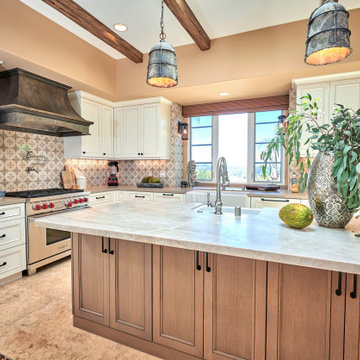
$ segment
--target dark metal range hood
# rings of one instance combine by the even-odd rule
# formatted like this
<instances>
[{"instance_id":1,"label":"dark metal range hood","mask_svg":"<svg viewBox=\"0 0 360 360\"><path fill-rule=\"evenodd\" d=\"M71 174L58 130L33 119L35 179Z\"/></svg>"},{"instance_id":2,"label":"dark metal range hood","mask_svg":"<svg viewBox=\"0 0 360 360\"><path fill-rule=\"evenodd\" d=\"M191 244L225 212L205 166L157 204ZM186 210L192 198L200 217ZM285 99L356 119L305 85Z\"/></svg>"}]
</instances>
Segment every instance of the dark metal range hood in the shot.
<instances>
[{"instance_id":1,"label":"dark metal range hood","mask_svg":"<svg viewBox=\"0 0 360 360\"><path fill-rule=\"evenodd\" d=\"M56 136L72 136L89 135L89 127L93 122L85 120L75 112L70 103L68 96L68 91L71 87L18 68L12 70L0 72L0 128L3 129L24 132L28 132Z\"/></svg>"}]
</instances>

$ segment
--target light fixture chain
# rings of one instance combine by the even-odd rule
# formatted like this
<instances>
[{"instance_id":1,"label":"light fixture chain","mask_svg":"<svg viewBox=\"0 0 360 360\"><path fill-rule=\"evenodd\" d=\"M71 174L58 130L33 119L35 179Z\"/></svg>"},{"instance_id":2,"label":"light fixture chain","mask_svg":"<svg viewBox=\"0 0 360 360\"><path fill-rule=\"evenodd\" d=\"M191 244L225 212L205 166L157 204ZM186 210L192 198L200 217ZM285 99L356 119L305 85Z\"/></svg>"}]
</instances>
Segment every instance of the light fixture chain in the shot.
<instances>
[{"instance_id":1,"label":"light fixture chain","mask_svg":"<svg viewBox=\"0 0 360 360\"><path fill-rule=\"evenodd\" d=\"M161 5L161 13L160 24L161 32L159 38L160 36L160 41L164 41L166 38L166 34L164 32L164 1L162 0Z\"/></svg>"}]
</instances>

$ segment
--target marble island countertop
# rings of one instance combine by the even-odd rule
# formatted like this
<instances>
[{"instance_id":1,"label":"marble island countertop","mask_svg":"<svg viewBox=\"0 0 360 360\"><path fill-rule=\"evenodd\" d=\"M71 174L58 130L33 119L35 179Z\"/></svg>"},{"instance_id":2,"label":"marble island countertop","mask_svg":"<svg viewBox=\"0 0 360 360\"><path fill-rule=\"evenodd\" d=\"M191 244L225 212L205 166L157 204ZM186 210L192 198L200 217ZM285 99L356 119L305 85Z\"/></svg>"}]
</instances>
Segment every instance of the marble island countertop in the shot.
<instances>
[{"instance_id":1,"label":"marble island countertop","mask_svg":"<svg viewBox=\"0 0 360 360\"><path fill-rule=\"evenodd\" d=\"M74 232L175 247L242 257L317 268L329 270L360 274L360 238L354 236L355 232L360 232L360 219L354 218L346 229L332 229L321 227L314 223L307 228L302 230L292 229L282 223L278 216L278 209L263 209L257 214L244 214L240 217L236 217L231 213L224 213L221 217L208 212L200 213L193 209L200 204L188 203L166 203L123 201L113 204L95 208L89 208L35 219L35 225Z\"/></svg>"}]
</instances>

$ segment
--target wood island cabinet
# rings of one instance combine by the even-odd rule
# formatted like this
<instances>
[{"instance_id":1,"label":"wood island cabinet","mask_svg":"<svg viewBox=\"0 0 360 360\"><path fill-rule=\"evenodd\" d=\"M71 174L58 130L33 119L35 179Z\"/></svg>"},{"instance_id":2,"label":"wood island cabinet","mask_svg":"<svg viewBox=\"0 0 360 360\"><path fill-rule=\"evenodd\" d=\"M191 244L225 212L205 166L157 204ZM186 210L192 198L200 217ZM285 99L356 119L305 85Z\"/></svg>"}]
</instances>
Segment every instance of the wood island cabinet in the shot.
<instances>
[{"instance_id":1,"label":"wood island cabinet","mask_svg":"<svg viewBox=\"0 0 360 360\"><path fill-rule=\"evenodd\" d=\"M344 360L360 360L360 299L359 295L358 286L360 280L360 276L358 275L347 274L346 289L346 306L345 323L344 356Z\"/></svg>"},{"instance_id":2,"label":"wood island cabinet","mask_svg":"<svg viewBox=\"0 0 360 360\"><path fill-rule=\"evenodd\" d=\"M265 359L266 319L266 262L223 255L209 254L208 269L205 268L204 315L204 344L205 360L255 360Z\"/></svg>"},{"instance_id":3,"label":"wood island cabinet","mask_svg":"<svg viewBox=\"0 0 360 360\"><path fill-rule=\"evenodd\" d=\"M109 257L102 252L102 238L97 236L77 234L73 234L72 258L73 264L73 268L74 314L82 318L105 325L109 324Z\"/></svg>"},{"instance_id":4,"label":"wood island cabinet","mask_svg":"<svg viewBox=\"0 0 360 360\"><path fill-rule=\"evenodd\" d=\"M345 298L345 275L334 272L297 266L269 263L268 267L267 340L267 360L285 359L300 360L338 360L343 358Z\"/></svg>"},{"instance_id":5,"label":"wood island cabinet","mask_svg":"<svg viewBox=\"0 0 360 360\"><path fill-rule=\"evenodd\" d=\"M154 316L154 342L194 355L201 358L203 354L203 271L197 270L197 263L200 264L203 255L194 251L168 247L158 246L153 246L153 272L154 302L153 306Z\"/></svg>"},{"instance_id":6,"label":"wood island cabinet","mask_svg":"<svg viewBox=\"0 0 360 360\"><path fill-rule=\"evenodd\" d=\"M115 253L110 255L110 327L126 333L150 340L152 339L152 305L151 266L152 262L151 245L142 243L132 242L112 239L110 251Z\"/></svg>"},{"instance_id":7,"label":"wood island cabinet","mask_svg":"<svg viewBox=\"0 0 360 360\"><path fill-rule=\"evenodd\" d=\"M360 301L357 287L360 276L299 266L282 264L204 252L73 233L73 298L74 324L78 327L168 360L336 360L360 360Z\"/></svg>"},{"instance_id":8,"label":"wood island cabinet","mask_svg":"<svg viewBox=\"0 0 360 360\"><path fill-rule=\"evenodd\" d=\"M73 258L74 308L74 315L135 336L151 340L152 336L152 305L151 296L152 292L151 279L151 245L146 244L112 239L89 235L73 234Z\"/></svg>"}]
</instances>

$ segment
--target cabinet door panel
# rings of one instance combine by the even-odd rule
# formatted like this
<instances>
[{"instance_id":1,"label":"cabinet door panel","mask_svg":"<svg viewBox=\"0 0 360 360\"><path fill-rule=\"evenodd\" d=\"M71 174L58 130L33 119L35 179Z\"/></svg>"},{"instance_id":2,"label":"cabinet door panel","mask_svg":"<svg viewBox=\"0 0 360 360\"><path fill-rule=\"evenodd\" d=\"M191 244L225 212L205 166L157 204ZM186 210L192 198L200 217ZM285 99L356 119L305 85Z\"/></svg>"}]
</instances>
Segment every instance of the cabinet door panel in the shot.
<instances>
[{"instance_id":1,"label":"cabinet door panel","mask_svg":"<svg viewBox=\"0 0 360 360\"><path fill-rule=\"evenodd\" d=\"M289 359L294 360L337 360L343 358L343 339L345 295L344 297L345 285L342 280L342 296L338 296L334 293L338 286L338 274L328 271L296 266L268 263L268 287L267 360Z\"/></svg>"},{"instance_id":2,"label":"cabinet door panel","mask_svg":"<svg viewBox=\"0 0 360 360\"><path fill-rule=\"evenodd\" d=\"M359 286L360 276L355 275L355 280L353 275L347 273L346 305L345 332L344 360L360 360L360 307ZM349 295L354 291L354 288L356 288L355 298ZM354 284L354 280L357 282Z\"/></svg>"},{"instance_id":3,"label":"cabinet door panel","mask_svg":"<svg viewBox=\"0 0 360 360\"><path fill-rule=\"evenodd\" d=\"M102 238L97 236L78 234L73 234L73 254L74 276L74 295L75 299L74 306L75 315L104 325L109 325L109 255L102 252Z\"/></svg>"},{"instance_id":4,"label":"cabinet door panel","mask_svg":"<svg viewBox=\"0 0 360 360\"><path fill-rule=\"evenodd\" d=\"M136 158L140 156L138 155L141 151L141 117L141 109L138 107L128 107L124 108L123 117L123 128L124 132L122 136L122 140L124 143L124 152L123 156L126 158Z\"/></svg>"},{"instance_id":5,"label":"cabinet door panel","mask_svg":"<svg viewBox=\"0 0 360 360\"><path fill-rule=\"evenodd\" d=\"M142 128L143 148L141 152L145 155L141 156L144 158L155 158L159 156L158 143L158 135L159 131L158 127L159 105L150 104L152 105L146 105L142 106Z\"/></svg>"},{"instance_id":6,"label":"cabinet door panel","mask_svg":"<svg viewBox=\"0 0 360 360\"><path fill-rule=\"evenodd\" d=\"M331 83L330 92L330 104L331 110L337 104L341 104L352 109L356 111L360 108L360 78L354 79L349 80L339 81Z\"/></svg>"},{"instance_id":7,"label":"cabinet door panel","mask_svg":"<svg viewBox=\"0 0 360 360\"><path fill-rule=\"evenodd\" d=\"M113 109L110 107L103 105L102 106L101 131L101 147L102 155L108 157L113 155Z\"/></svg>"},{"instance_id":8,"label":"cabinet door panel","mask_svg":"<svg viewBox=\"0 0 360 360\"><path fill-rule=\"evenodd\" d=\"M100 122L101 116L101 105L92 101L83 98L82 103L82 116L87 120L94 122L90 127L90 136L82 136L83 146L82 150L85 152L85 156L102 156L101 149L101 126Z\"/></svg>"},{"instance_id":9,"label":"cabinet door panel","mask_svg":"<svg viewBox=\"0 0 360 360\"><path fill-rule=\"evenodd\" d=\"M151 297L152 293L151 280L152 271L151 252L151 244L146 244L120 240L111 240L112 244L111 247L115 254L110 256L110 326L115 329L150 340L152 339L152 304Z\"/></svg>"},{"instance_id":10,"label":"cabinet door panel","mask_svg":"<svg viewBox=\"0 0 360 360\"><path fill-rule=\"evenodd\" d=\"M299 86L297 90L297 103L302 103L303 101L301 97L309 93L313 99L316 98L320 100L317 100L319 111L319 122L321 125L329 122L329 83L322 83L318 84L314 84L310 85ZM304 127L303 131L303 135L301 139L301 144L300 148L301 156L306 156L306 149L308 146L304 144L306 140L310 135ZM317 153L315 151L311 150L312 155L315 155ZM297 111L302 111L302 107L298 107Z\"/></svg>"},{"instance_id":11,"label":"cabinet door panel","mask_svg":"<svg viewBox=\"0 0 360 360\"><path fill-rule=\"evenodd\" d=\"M153 246L153 284L154 288L153 299L153 312L154 316L153 329L154 331L153 336L154 342L188 353L195 356L202 357L203 351L203 271L196 270L196 255L194 251L180 249L167 247ZM199 254L199 261L201 262L202 254Z\"/></svg>"},{"instance_id":12,"label":"cabinet door panel","mask_svg":"<svg viewBox=\"0 0 360 360\"><path fill-rule=\"evenodd\" d=\"M205 346L205 358L209 360L219 360L234 359L238 360L265 359L266 308L266 262L221 255L209 255L211 272L205 272L205 294L204 298L205 310L204 318Z\"/></svg>"}]
</instances>

